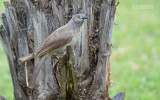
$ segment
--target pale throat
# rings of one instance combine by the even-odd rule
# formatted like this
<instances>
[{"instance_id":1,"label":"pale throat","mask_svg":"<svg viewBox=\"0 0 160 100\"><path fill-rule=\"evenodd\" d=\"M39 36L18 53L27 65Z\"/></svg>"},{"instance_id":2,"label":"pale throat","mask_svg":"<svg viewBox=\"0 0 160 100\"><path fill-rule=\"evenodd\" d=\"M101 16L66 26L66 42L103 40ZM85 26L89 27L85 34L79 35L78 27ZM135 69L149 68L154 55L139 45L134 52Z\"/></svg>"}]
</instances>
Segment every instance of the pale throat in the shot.
<instances>
[{"instance_id":1,"label":"pale throat","mask_svg":"<svg viewBox=\"0 0 160 100\"><path fill-rule=\"evenodd\" d=\"M72 18L72 21L71 19L69 23L72 25L73 29L75 29L79 30L82 25L84 22L84 20L83 20L79 22L75 22Z\"/></svg>"}]
</instances>

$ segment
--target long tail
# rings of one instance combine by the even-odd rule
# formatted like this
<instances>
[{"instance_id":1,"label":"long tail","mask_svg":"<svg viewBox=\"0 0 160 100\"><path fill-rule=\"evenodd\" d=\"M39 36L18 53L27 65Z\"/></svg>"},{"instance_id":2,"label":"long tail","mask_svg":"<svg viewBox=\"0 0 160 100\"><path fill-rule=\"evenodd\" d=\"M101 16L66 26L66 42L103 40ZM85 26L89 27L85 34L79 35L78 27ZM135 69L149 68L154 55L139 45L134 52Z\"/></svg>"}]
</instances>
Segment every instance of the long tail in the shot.
<instances>
[{"instance_id":1,"label":"long tail","mask_svg":"<svg viewBox=\"0 0 160 100\"><path fill-rule=\"evenodd\" d=\"M43 56L39 58L39 61L36 65L34 69L34 71L31 77L31 80L29 82L29 88L31 88L31 90L34 86L39 73L42 66L44 62L46 57L44 56Z\"/></svg>"}]
</instances>

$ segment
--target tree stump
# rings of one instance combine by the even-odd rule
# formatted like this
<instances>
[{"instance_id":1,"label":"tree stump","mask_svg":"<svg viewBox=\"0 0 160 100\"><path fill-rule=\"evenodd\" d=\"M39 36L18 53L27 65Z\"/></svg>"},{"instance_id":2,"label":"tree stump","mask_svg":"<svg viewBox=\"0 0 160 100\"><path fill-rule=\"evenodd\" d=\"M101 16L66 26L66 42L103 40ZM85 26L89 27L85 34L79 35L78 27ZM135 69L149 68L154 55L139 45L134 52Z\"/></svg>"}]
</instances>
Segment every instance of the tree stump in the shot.
<instances>
[{"instance_id":1,"label":"tree stump","mask_svg":"<svg viewBox=\"0 0 160 100\"><path fill-rule=\"evenodd\" d=\"M0 39L1 41L8 60L14 88L14 95L16 100L80 100L110 100L108 91L110 83L110 67L111 43L112 31L113 27L116 8L115 6L116 0L11 0L11 4L5 1L5 13L0 16L4 25L0 27ZM50 34L56 29L65 24L71 19L72 15L76 14L81 13L85 14L89 16L89 20L85 21L81 28L80 32L82 33L80 37L73 50L69 47L67 47L65 55L59 59L58 64L56 63L57 61L50 56L45 61L36 81L36 84L33 89L28 88L26 82L25 70L29 71L28 72L28 77L29 81L30 81L34 68L37 63L37 58L34 58L34 54L36 54L40 48L45 38ZM24 56L27 56L27 59L18 59ZM26 68L26 64L22 61L27 62L27 70ZM74 55L73 51L76 53Z\"/></svg>"}]
</instances>

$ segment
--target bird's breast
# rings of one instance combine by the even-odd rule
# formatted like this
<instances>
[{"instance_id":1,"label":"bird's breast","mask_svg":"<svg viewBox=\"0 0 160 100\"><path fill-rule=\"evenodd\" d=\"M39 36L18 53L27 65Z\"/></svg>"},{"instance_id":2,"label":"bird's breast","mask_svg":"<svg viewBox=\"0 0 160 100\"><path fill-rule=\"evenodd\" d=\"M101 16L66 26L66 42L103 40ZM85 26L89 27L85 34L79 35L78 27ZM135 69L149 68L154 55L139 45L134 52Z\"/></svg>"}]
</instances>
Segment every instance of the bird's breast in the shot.
<instances>
[{"instance_id":1,"label":"bird's breast","mask_svg":"<svg viewBox=\"0 0 160 100\"><path fill-rule=\"evenodd\" d=\"M77 42L80 36L80 32L77 32L77 34L74 34L72 40L69 44L72 46L74 46Z\"/></svg>"}]
</instances>

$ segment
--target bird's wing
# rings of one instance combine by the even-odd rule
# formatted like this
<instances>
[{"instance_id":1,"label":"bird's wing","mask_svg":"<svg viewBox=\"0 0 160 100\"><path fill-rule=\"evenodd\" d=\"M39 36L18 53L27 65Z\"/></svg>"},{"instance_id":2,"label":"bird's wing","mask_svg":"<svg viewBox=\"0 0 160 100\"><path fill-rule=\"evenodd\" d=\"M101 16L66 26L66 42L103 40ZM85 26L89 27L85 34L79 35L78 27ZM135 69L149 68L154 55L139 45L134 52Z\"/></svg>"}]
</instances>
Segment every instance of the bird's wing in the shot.
<instances>
[{"instance_id":1,"label":"bird's wing","mask_svg":"<svg viewBox=\"0 0 160 100\"><path fill-rule=\"evenodd\" d=\"M53 50L55 50L64 46L71 41L73 36L72 35L73 30L72 32L72 30L66 27L63 27L65 28L61 28L60 30L55 31L45 39L44 43L43 43L41 48L37 54L36 57L38 57L42 56L47 53Z\"/></svg>"}]
</instances>

